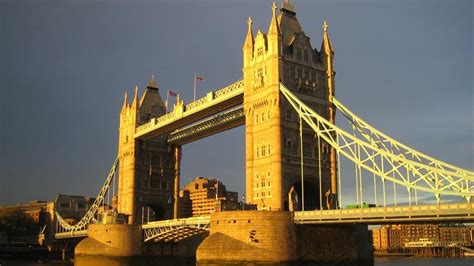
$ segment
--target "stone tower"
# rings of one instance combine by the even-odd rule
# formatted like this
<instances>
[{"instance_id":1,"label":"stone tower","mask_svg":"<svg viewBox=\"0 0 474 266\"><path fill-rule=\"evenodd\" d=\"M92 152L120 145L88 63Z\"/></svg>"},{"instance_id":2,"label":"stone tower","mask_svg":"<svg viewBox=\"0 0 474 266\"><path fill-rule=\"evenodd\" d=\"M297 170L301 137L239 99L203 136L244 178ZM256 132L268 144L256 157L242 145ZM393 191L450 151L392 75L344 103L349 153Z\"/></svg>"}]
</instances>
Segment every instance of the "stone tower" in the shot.
<instances>
[{"instance_id":1,"label":"stone tower","mask_svg":"<svg viewBox=\"0 0 474 266\"><path fill-rule=\"evenodd\" d=\"M288 210L288 193L293 186L298 196L299 208L303 207L301 195L304 188L304 210L320 209L320 198L324 209L326 206L325 194L331 186L331 164L333 169L334 176L332 193L336 193L336 162L331 163L330 147L321 140L321 161L318 156L318 141L313 131L307 126L303 125L302 144L300 140L299 121L298 115L279 92L279 83L282 83L314 110L329 120L331 107L329 94L334 92L333 52L327 33L327 23L324 29L324 37L320 51L311 47L310 38L306 36L296 17L294 6L288 1L283 1L278 15L275 2L272 7L272 16L267 34L260 31L253 35L251 17L248 21L248 30L243 48L244 107L246 118L246 194L247 202L258 205L258 209L277 210ZM301 143L303 146L304 182L301 182ZM319 162L321 162L321 192L319 177ZM334 122L334 111L332 117Z\"/></svg>"},{"instance_id":2,"label":"stone tower","mask_svg":"<svg viewBox=\"0 0 474 266\"><path fill-rule=\"evenodd\" d=\"M118 212L127 215L130 225L154 220L171 219L173 211L173 198L175 167L174 147L168 144L165 136L146 141L136 140L134 136L136 127L149 121L151 117L158 117L165 114L166 110L157 85L152 77L139 101L138 89L136 86L133 101L130 105L126 93L120 116L119 141L119 161L118 204Z\"/></svg>"}]
</instances>

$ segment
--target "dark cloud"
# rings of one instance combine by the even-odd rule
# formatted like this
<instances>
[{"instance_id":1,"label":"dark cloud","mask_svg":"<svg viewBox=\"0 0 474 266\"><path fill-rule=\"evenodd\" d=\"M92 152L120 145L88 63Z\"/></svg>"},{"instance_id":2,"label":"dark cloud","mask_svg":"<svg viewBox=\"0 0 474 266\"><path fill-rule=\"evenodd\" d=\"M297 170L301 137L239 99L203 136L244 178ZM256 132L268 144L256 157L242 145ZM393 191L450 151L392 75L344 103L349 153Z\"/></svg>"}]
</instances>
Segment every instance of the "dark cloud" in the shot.
<instances>
[{"instance_id":1,"label":"dark cloud","mask_svg":"<svg viewBox=\"0 0 474 266\"><path fill-rule=\"evenodd\" d=\"M241 77L241 48L247 27L246 20L249 15L253 17L255 27L267 31L271 13L271 1L200 1L196 2L150 1L0 1L0 63L1 105L0 205L34 199L53 199L57 193L96 195L116 154L117 144L118 114L124 91L131 91L134 85L144 86L153 72L161 89L177 91L188 102L192 97L193 76L197 73L207 78L199 89L199 94L227 85ZM295 2L297 14L314 47L320 48L322 22L326 19L330 24L330 34L336 54L336 83L337 97L372 124L398 139L436 157L463 167L473 169L473 67L472 4L468 1L363 1L355 3L345 1ZM242 192L244 187L244 142L243 127L183 147L183 181L200 174L221 178L228 188Z\"/></svg>"}]
</instances>

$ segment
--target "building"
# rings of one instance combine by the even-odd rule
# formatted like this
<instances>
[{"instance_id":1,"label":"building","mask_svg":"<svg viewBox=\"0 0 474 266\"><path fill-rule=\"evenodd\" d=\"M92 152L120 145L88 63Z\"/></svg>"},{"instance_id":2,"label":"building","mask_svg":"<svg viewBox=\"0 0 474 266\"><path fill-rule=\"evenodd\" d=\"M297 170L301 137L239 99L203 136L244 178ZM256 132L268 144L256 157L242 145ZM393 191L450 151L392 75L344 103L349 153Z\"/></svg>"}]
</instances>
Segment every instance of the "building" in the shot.
<instances>
[{"instance_id":1,"label":"building","mask_svg":"<svg viewBox=\"0 0 474 266\"><path fill-rule=\"evenodd\" d=\"M408 224L404 225L388 225L372 229L372 237L374 250L381 251L379 250L399 251L408 245L420 245L420 243L430 243L436 246L448 246L453 244L457 244L463 246L470 246L474 243L472 237L474 230L474 226L466 226L462 224Z\"/></svg>"},{"instance_id":2,"label":"building","mask_svg":"<svg viewBox=\"0 0 474 266\"><path fill-rule=\"evenodd\" d=\"M448 225L446 226L440 226L439 229L440 242L454 243L465 246L470 245L471 245L470 233L470 227L462 225Z\"/></svg>"},{"instance_id":3,"label":"building","mask_svg":"<svg viewBox=\"0 0 474 266\"><path fill-rule=\"evenodd\" d=\"M168 144L166 137L161 136L148 140L135 139L134 135L137 127L147 122L152 118L159 117L166 114L166 107L159 93L159 88L155 81L153 76L140 99L137 86L135 90L133 99L130 103L126 92L120 115L118 152L119 162L118 197L117 208L118 212L127 216L129 224L137 224L141 222L144 216L150 216L150 221L169 219L173 217L173 204L178 199L174 199L174 192L178 195L179 181L179 165L181 150L179 146ZM181 102L178 95L177 102Z\"/></svg>"},{"instance_id":4,"label":"building","mask_svg":"<svg viewBox=\"0 0 474 266\"><path fill-rule=\"evenodd\" d=\"M238 193L236 192L228 191L222 182L212 178L197 177L186 185L183 190L180 191L179 204L179 209L180 217L187 217L206 216L216 211L227 210L235 210L239 208L238 197Z\"/></svg>"},{"instance_id":5,"label":"building","mask_svg":"<svg viewBox=\"0 0 474 266\"><path fill-rule=\"evenodd\" d=\"M439 241L440 237L439 236L439 224L407 224L405 225L401 225L401 238L404 243L418 241L423 238L424 239L428 239L431 241Z\"/></svg>"},{"instance_id":6,"label":"building","mask_svg":"<svg viewBox=\"0 0 474 266\"><path fill-rule=\"evenodd\" d=\"M372 234L373 244L374 250L379 251L385 251L390 247L389 228L388 226L381 226L380 228L376 228L372 229Z\"/></svg>"},{"instance_id":7,"label":"building","mask_svg":"<svg viewBox=\"0 0 474 266\"><path fill-rule=\"evenodd\" d=\"M43 225L46 223L47 219L47 203L48 202L44 201L34 200L36 201L31 201L27 203L15 205L5 206L0 207L0 211L15 210L19 210L33 219L34 222L39 225Z\"/></svg>"},{"instance_id":8,"label":"building","mask_svg":"<svg viewBox=\"0 0 474 266\"><path fill-rule=\"evenodd\" d=\"M298 209L302 208L301 173L301 157L303 157L304 169L304 205L306 210L320 209L319 165L321 166L322 194L331 193L331 199L336 199L337 188L336 175L336 151L323 141L318 148L318 142L309 126L305 125L300 140L298 115L291 105L283 99L280 90L280 82L305 102L305 104L333 123L335 111L333 105L328 102L332 97L335 88L334 53L328 34L328 26L325 22L323 40L319 50L313 48L297 18L294 6L288 1L283 1L278 15L276 4L272 7L273 13L267 33L259 30L254 36L251 17L248 21L248 29L243 46L243 69L246 154L246 202L258 205L258 210L289 210L288 192L293 188L298 197ZM318 149L322 151L321 158L318 158ZM334 207L334 201L329 205Z\"/></svg>"}]
</instances>

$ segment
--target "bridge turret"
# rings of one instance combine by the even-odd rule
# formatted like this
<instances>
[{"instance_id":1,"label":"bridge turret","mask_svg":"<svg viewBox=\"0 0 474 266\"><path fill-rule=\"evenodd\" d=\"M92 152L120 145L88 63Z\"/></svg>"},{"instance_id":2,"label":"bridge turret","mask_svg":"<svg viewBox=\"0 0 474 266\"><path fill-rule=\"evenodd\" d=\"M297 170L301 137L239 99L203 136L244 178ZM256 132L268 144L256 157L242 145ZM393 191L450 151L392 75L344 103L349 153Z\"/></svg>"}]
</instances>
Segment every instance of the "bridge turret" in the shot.
<instances>
[{"instance_id":1,"label":"bridge turret","mask_svg":"<svg viewBox=\"0 0 474 266\"><path fill-rule=\"evenodd\" d=\"M244 45L242 46L243 53L244 69L248 63L253 59L254 47L254 39L252 29L252 20L250 16L247 21L248 25L248 29Z\"/></svg>"}]
</instances>

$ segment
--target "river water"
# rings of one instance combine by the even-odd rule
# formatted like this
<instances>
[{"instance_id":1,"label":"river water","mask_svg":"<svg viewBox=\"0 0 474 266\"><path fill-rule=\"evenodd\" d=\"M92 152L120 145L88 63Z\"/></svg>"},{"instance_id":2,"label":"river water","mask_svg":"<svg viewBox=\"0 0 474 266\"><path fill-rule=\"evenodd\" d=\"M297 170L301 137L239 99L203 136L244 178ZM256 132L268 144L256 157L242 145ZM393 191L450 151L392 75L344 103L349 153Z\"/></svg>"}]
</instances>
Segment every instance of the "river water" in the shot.
<instances>
[{"instance_id":1,"label":"river water","mask_svg":"<svg viewBox=\"0 0 474 266\"><path fill-rule=\"evenodd\" d=\"M37 266L41 265L48 266L101 266L139 266L170 265L175 266L186 265L197 265L193 259L187 259L172 257L160 257L128 259L127 260L113 259L102 257L79 257L81 258L76 258L75 263L61 262L37 262L30 260L0 260L0 266L21 266ZM382 258L375 258L374 266L474 266L474 258L425 258L403 257L384 257ZM293 265L318 265L314 264L301 262ZM291 265L289 264L278 264L280 265ZM271 264L276 266L277 264Z\"/></svg>"}]
</instances>

